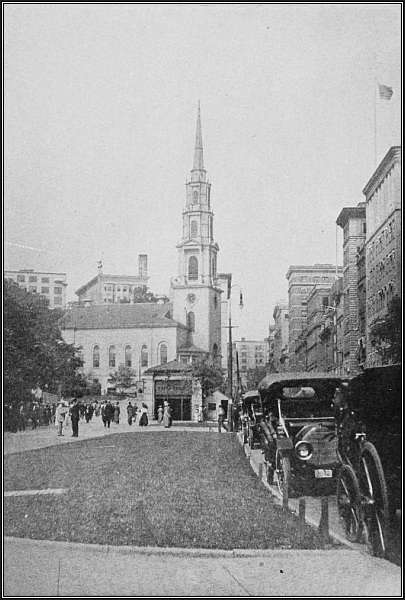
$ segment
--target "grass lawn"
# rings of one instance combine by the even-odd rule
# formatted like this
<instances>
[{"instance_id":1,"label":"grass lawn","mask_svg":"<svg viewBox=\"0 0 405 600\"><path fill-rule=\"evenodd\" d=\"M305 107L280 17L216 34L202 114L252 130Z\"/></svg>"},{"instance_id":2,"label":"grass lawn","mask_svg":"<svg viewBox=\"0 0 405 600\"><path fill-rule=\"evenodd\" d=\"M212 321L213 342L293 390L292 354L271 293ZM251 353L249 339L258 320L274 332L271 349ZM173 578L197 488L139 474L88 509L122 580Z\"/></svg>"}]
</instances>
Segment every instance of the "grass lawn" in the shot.
<instances>
[{"instance_id":1,"label":"grass lawn","mask_svg":"<svg viewBox=\"0 0 405 600\"><path fill-rule=\"evenodd\" d=\"M318 548L321 544L316 532L307 526L303 541L299 545L296 516L283 513L280 507L274 504L271 495L258 481L234 435L168 431L121 434L10 455L4 458L4 491L52 488L69 488L63 496L36 496L8 497L4 499L4 534L10 536L117 545L193 547L230 549L237 548Z\"/></svg>"}]
</instances>

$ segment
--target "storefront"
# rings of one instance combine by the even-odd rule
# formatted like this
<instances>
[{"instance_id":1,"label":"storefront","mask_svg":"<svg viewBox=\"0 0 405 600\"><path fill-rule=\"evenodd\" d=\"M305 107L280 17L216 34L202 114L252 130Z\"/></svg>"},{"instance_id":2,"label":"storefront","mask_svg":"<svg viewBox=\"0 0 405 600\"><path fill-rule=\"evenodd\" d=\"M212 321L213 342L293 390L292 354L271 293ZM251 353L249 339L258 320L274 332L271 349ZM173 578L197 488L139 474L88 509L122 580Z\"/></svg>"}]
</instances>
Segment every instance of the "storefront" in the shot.
<instances>
[{"instance_id":1,"label":"storefront","mask_svg":"<svg viewBox=\"0 0 405 600\"><path fill-rule=\"evenodd\" d=\"M165 401L169 402L172 412L172 417L174 421L186 421L191 420L191 407L192 385L191 379L178 377L174 378L162 377L164 378L156 378L154 383L155 387L154 391L155 405L155 416L157 416L157 411L159 406L163 406Z\"/></svg>"}]
</instances>

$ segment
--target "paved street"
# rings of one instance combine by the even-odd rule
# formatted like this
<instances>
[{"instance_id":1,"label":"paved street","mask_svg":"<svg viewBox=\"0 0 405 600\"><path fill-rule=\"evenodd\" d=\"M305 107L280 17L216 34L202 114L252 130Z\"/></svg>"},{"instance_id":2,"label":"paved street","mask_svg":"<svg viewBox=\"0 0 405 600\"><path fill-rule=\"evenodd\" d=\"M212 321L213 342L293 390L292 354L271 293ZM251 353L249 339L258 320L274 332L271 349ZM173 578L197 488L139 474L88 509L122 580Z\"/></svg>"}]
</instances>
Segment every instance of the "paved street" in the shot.
<instances>
[{"instance_id":1,"label":"paved street","mask_svg":"<svg viewBox=\"0 0 405 600\"><path fill-rule=\"evenodd\" d=\"M308 595L349 596L354 595L401 596L401 569L388 562L351 549L325 550L236 550L232 551L165 548L118 547L6 538L4 546L4 563L5 567L4 586L5 596L117 596L250 596L296 596ZM5 452L9 453L26 449L76 441L72 437L57 438L53 427L17 434L5 434ZM80 425L80 438L89 438L109 435L99 420ZM133 431L134 435L141 429L123 423L110 429L110 433ZM157 425L142 430L156 431ZM251 460L252 467L256 468L257 460ZM313 515L310 509L307 516Z\"/></svg>"}]
</instances>

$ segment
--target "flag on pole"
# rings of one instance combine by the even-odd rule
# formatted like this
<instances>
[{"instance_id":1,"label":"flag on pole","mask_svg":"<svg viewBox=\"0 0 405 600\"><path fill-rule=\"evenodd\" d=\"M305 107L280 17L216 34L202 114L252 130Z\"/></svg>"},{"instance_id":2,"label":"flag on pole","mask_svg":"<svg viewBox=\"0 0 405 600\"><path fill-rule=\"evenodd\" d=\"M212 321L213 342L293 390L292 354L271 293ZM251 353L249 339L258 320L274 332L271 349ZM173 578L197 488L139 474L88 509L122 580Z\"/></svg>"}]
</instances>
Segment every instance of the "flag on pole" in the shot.
<instances>
[{"instance_id":1,"label":"flag on pole","mask_svg":"<svg viewBox=\"0 0 405 600\"><path fill-rule=\"evenodd\" d=\"M382 84L378 84L379 95L380 99L390 100L393 94L393 89L390 87Z\"/></svg>"}]
</instances>

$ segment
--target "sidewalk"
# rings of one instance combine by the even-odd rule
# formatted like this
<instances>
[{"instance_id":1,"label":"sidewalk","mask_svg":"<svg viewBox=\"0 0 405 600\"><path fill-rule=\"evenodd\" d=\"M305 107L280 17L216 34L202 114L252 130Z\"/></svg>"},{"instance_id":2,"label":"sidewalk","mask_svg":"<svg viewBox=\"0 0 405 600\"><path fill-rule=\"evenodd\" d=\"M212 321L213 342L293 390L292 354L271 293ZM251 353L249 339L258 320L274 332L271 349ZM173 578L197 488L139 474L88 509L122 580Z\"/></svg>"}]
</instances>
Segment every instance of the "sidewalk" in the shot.
<instances>
[{"instance_id":1,"label":"sidewalk","mask_svg":"<svg viewBox=\"0 0 405 600\"><path fill-rule=\"evenodd\" d=\"M84 596L167 596L171 597L214 596L224 597L231 596L338 596L401 596L401 569L385 561L348 550L277 550L245 553L229 552L180 551L175 549L139 549L120 547L99 546L6 538L4 544L4 597L21 596L31 597Z\"/></svg>"},{"instance_id":2,"label":"sidewalk","mask_svg":"<svg viewBox=\"0 0 405 600\"><path fill-rule=\"evenodd\" d=\"M3 451L4 455L12 453L68 443L73 443L81 440L107 436L113 434L130 432L135 434L140 433L146 433L150 431L171 431L153 421L146 427L140 427L137 424L129 426L127 422L122 420L119 424L111 423L110 429L104 427L100 417L95 417L88 423L81 420L79 423L79 438L72 438L72 431L70 426L65 429L63 437L58 437L55 425L37 427L37 429L14 433L9 432L5 432L3 436ZM173 425L172 430L181 431L196 431L213 432L217 430L214 427L200 426L195 425L192 427L180 423Z\"/></svg>"}]
</instances>

